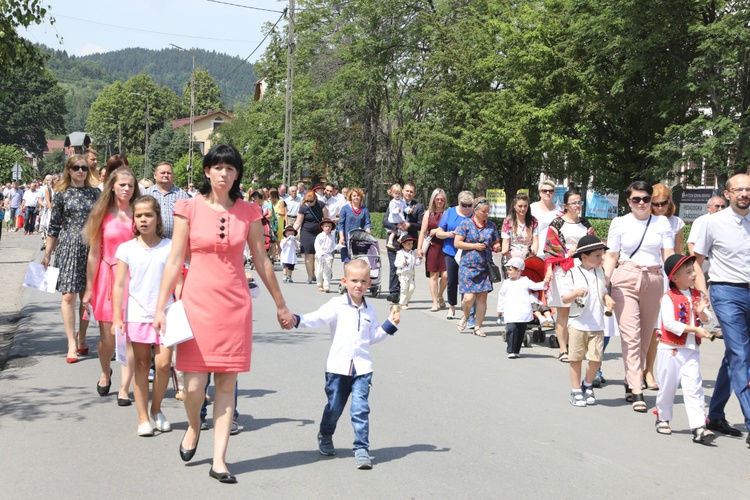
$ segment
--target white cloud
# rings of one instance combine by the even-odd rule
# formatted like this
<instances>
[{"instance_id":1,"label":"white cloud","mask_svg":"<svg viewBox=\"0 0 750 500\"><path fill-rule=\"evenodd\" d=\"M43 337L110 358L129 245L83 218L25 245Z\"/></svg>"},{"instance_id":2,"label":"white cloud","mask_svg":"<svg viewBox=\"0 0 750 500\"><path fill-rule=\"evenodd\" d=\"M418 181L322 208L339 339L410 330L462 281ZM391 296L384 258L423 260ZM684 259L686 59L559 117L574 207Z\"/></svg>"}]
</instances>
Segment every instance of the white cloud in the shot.
<instances>
[{"instance_id":1,"label":"white cloud","mask_svg":"<svg viewBox=\"0 0 750 500\"><path fill-rule=\"evenodd\" d=\"M107 51L105 48L99 45L91 43L86 43L83 47L76 51L76 56L84 56L96 53L102 53Z\"/></svg>"}]
</instances>

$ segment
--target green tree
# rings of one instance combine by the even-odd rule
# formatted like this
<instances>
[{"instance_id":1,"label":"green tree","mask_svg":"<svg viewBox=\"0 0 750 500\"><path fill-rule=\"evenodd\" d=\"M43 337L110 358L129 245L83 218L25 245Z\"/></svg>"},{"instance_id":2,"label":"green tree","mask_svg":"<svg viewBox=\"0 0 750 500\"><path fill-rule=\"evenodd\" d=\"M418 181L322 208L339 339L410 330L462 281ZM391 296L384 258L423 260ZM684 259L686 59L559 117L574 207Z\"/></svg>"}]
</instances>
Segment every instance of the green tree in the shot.
<instances>
[{"instance_id":1,"label":"green tree","mask_svg":"<svg viewBox=\"0 0 750 500\"><path fill-rule=\"evenodd\" d=\"M66 113L64 92L50 72L42 67L30 65L10 71L7 78L0 79L0 94L6 95L0 102L0 143L16 145L40 157L46 145L46 134L63 132L64 117Z\"/></svg>"},{"instance_id":2,"label":"green tree","mask_svg":"<svg viewBox=\"0 0 750 500\"><path fill-rule=\"evenodd\" d=\"M3 184L12 181L12 169L16 161L24 167L24 177L26 176L29 169L28 163L26 164L23 151L15 145L0 144L0 180Z\"/></svg>"},{"instance_id":3,"label":"green tree","mask_svg":"<svg viewBox=\"0 0 750 500\"><path fill-rule=\"evenodd\" d=\"M87 130L97 145L117 144L119 125L122 135L123 153L130 155L134 153L144 154L147 122L150 133L156 131L172 120L179 116L181 107L178 96L166 87L157 86L144 72L133 77L124 83L116 82L108 86L101 92L92 106L87 121ZM158 160L149 155L149 173ZM131 163L134 169L138 166Z\"/></svg>"},{"instance_id":4,"label":"green tree","mask_svg":"<svg viewBox=\"0 0 750 500\"><path fill-rule=\"evenodd\" d=\"M210 73L206 70L196 69L195 74L195 115L198 116L207 113L209 109L214 110L224 110L225 106L221 98L221 91ZM189 114L191 98L191 91L189 80L183 87L182 96L182 105L184 110Z\"/></svg>"},{"instance_id":5,"label":"green tree","mask_svg":"<svg viewBox=\"0 0 750 500\"><path fill-rule=\"evenodd\" d=\"M39 0L3 0L0 4L0 78L7 78L12 70L29 66L42 67L45 59L42 53L30 42L19 36L17 30L18 26L28 27L34 24L41 24L47 16L48 7L44 7ZM54 24L54 18L49 17L50 23Z\"/></svg>"}]
</instances>

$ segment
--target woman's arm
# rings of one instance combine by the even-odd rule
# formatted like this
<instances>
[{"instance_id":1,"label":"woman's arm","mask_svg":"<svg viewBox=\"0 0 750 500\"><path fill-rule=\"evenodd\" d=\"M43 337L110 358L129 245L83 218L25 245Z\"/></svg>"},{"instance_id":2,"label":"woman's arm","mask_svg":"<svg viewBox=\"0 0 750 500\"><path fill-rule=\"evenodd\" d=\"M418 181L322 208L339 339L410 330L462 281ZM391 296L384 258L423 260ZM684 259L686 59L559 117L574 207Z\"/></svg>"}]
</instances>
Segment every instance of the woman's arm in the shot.
<instances>
[{"instance_id":1,"label":"woman's arm","mask_svg":"<svg viewBox=\"0 0 750 500\"><path fill-rule=\"evenodd\" d=\"M605 283L608 287L611 281L612 275L616 266L617 260L619 256L619 252L606 252L604 259L603 267L605 278Z\"/></svg>"},{"instance_id":2,"label":"woman's arm","mask_svg":"<svg viewBox=\"0 0 750 500\"><path fill-rule=\"evenodd\" d=\"M674 252L682 254L683 252L683 244L684 238L683 229L681 228L675 235L675 241Z\"/></svg>"},{"instance_id":3,"label":"woman's arm","mask_svg":"<svg viewBox=\"0 0 750 500\"><path fill-rule=\"evenodd\" d=\"M295 230L299 232L300 229L304 221L304 213L302 213L302 209L300 207L300 210L294 223L294 226Z\"/></svg>"},{"instance_id":4,"label":"woman's arm","mask_svg":"<svg viewBox=\"0 0 750 500\"><path fill-rule=\"evenodd\" d=\"M96 277L101 260L101 253L102 237L100 234L95 240L91 242L87 262L86 283L86 287L82 302L83 307L87 308L91 299L93 291L93 284Z\"/></svg>"},{"instance_id":5,"label":"woman's arm","mask_svg":"<svg viewBox=\"0 0 750 500\"><path fill-rule=\"evenodd\" d=\"M171 248L170 253L165 264L160 287L156 310L154 316L153 327L158 334L163 335L165 331L166 323L165 310L170 296L175 289L178 280L181 276L185 261L185 257L188 246L188 240L190 228L189 220L184 217L175 215L174 220L174 224ZM264 241L262 233L259 238Z\"/></svg>"},{"instance_id":6,"label":"woman's arm","mask_svg":"<svg viewBox=\"0 0 750 500\"><path fill-rule=\"evenodd\" d=\"M122 311L122 306L126 279L128 275L129 267L127 263L119 259L118 258L116 276L112 291L112 296L113 318L111 330L112 334L115 335L115 328L118 327L122 328L123 324Z\"/></svg>"},{"instance_id":7,"label":"woman's arm","mask_svg":"<svg viewBox=\"0 0 750 500\"><path fill-rule=\"evenodd\" d=\"M532 239L531 251L531 255L536 255L537 253L539 244L538 235L534 235Z\"/></svg>"},{"instance_id":8,"label":"woman's arm","mask_svg":"<svg viewBox=\"0 0 750 500\"><path fill-rule=\"evenodd\" d=\"M417 255L421 260L424 256L422 251L422 247L425 239L427 235L427 229L429 221L429 213L428 216L423 218L421 228L419 234L417 246Z\"/></svg>"},{"instance_id":9,"label":"woman's arm","mask_svg":"<svg viewBox=\"0 0 750 500\"><path fill-rule=\"evenodd\" d=\"M372 226L371 221L371 216L369 211L366 206L362 208L363 212L364 221L364 225L363 229L370 234Z\"/></svg>"},{"instance_id":10,"label":"woman's arm","mask_svg":"<svg viewBox=\"0 0 750 500\"><path fill-rule=\"evenodd\" d=\"M287 307L283 296L280 290L274 271L273 265L269 259L265 250L262 224L258 219L250 224L247 240L253 259L256 264L256 272L263 282L271 295L277 307L277 317L280 325L285 329L291 328L295 323L294 317Z\"/></svg>"}]
</instances>

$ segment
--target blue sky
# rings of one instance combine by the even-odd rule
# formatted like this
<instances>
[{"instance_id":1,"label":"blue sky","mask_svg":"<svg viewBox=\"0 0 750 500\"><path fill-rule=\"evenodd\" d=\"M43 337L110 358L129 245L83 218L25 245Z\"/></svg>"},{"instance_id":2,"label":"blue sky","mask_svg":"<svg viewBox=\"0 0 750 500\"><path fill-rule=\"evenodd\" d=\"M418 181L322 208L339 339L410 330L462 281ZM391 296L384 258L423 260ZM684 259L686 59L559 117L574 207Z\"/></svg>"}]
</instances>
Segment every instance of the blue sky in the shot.
<instances>
[{"instance_id":1,"label":"blue sky","mask_svg":"<svg viewBox=\"0 0 750 500\"><path fill-rule=\"evenodd\" d=\"M263 24L276 22L287 5L287 1L265 0L225 0L229 3L271 10L276 12L249 9L203 0L42 0L42 4L50 6L50 15L57 20L53 26L48 22L19 31L20 35L34 42L42 43L78 56L133 47L153 49L169 48L171 43L187 49L196 48L211 50L245 58L252 52L264 37ZM250 62L255 62L263 52L265 44L250 58ZM286 23L283 19L277 28L286 29Z\"/></svg>"}]
</instances>

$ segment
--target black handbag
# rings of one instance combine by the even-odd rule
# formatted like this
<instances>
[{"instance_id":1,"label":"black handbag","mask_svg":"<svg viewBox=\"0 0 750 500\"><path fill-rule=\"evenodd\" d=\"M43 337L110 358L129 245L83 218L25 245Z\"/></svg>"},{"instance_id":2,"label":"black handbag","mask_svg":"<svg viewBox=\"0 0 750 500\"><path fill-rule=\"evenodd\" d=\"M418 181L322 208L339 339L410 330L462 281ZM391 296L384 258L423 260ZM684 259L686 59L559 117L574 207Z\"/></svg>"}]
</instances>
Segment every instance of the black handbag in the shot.
<instances>
[{"instance_id":1,"label":"black handbag","mask_svg":"<svg viewBox=\"0 0 750 500\"><path fill-rule=\"evenodd\" d=\"M490 252L487 259L488 267L489 278L492 283L498 283L502 281L503 277L501 272L498 266L493 261L491 252Z\"/></svg>"}]
</instances>

